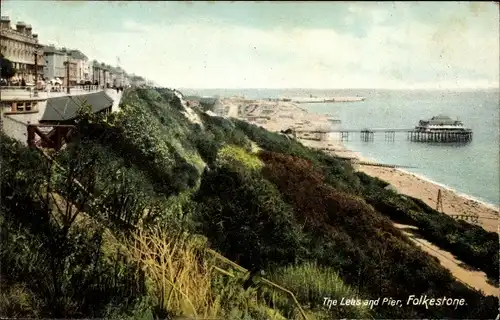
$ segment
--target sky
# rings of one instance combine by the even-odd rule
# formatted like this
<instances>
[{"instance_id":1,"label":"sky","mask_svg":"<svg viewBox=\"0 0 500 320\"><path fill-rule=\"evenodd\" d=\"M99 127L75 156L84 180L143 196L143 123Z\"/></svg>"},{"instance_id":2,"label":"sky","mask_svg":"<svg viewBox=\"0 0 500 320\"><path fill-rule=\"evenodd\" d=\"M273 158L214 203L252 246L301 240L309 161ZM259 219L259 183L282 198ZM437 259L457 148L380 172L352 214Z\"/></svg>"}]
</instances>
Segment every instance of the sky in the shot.
<instances>
[{"instance_id":1,"label":"sky","mask_svg":"<svg viewBox=\"0 0 500 320\"><path fill-rule=\"evenodd\" d=\"M114 65L118 64L129 72L143 76L163 86L182 88L380 88L404 89L483 88L499 87L499 6L493 2L235 2L198 2L42 1L2 0L2 15L9 15L12 22L21 21L31 24L41 43L82 50L89 58Z\"/></svg>"}]
</instances>

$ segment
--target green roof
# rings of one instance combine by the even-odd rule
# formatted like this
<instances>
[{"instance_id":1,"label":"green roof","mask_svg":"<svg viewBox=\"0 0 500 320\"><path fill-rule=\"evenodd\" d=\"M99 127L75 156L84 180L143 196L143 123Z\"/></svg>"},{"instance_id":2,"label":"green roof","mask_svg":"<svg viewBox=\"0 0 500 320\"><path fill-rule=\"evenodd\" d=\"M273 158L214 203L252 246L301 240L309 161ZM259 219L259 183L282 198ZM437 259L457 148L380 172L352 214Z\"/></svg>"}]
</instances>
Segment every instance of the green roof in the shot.
<instances>
[{"instance_id":1,"label":"green roof","mask_svg":"<svg viewBox=\"0 0 500 320\"><path fill-rule=\"evenodd\" d=\"M43 116L40 122L61 122L71 120L77 117L78 112L85 102L91 105L93 113L97 113L113 105L113 99L106 94L104 91L82 95L72 96L67 96L47 99L45 111Z\"/></svg>"}]
</instances>

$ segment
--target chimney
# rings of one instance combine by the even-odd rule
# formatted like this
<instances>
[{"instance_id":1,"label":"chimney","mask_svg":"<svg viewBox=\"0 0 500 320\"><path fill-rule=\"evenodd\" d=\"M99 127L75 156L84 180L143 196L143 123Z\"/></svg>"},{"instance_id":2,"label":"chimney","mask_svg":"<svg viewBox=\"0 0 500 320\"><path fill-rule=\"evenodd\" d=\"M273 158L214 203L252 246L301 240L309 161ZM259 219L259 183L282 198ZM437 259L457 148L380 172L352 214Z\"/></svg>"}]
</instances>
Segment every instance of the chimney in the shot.
<instances>
[{"instance_id":1,"label":"chimney","mask_svg":"<svg viewBox=\"0 0 500 320\"><path fill-rule=\"evenodd\" d=\"M26 26L24 22L18 21L16 25L16 31L20 32L18 33L23 33L24 35Z\"/></svg>"},{"instance_id":2,"label":"chimney","mask_svg":"<svg viewBox=\"0 0 500 320\"><path fill-rule=\"evenodd\" d=\"M9 29L10 27L10 20L9 16L1 16L1 28L4 29Z\"/></svg>"},{"instance_id":3,"label":"chimney","mask_svg":"<svg viewBox=\"0 0 500 320\"><path fill-rule=\"evenodd\" d=\"M27 25L25 31L26 35L31 36L32 36L32 27L31 25Z\"/></svg>"}]
</instances>

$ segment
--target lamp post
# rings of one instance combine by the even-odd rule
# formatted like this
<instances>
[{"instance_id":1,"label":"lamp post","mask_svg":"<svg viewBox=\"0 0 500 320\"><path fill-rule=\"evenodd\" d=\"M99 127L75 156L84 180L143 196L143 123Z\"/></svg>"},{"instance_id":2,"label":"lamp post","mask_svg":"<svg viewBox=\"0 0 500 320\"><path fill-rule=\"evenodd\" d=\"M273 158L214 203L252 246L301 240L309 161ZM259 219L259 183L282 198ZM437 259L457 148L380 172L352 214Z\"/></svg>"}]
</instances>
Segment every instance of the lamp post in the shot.
<instances>
[{"instance_id":1,"label":"lamp post","mask_svg":"<svg viewBox=\"0 0 500 320\"><path fill-rule=\"evenodd\" d=\"M34 52L35 64L34 76L35 78L34 82L35 84L34 93L34 97L38 97L38 87L37 89L38 81L38 62L37 64L38 56L38 52L36 51Z\"/></svg>"},{"instance_id":2,"label":"lamp post","mask_svg":"<svg viewBox=\"0 0 500 320\"><path fill-rule=\"evenodd\" d=\"M66 64L66 68L67 88L67 94L70 94L70 78L69 80L70 74L70 62L69 57L68 55L67 60L65 63Z\"/></svg>"}]
</instances>

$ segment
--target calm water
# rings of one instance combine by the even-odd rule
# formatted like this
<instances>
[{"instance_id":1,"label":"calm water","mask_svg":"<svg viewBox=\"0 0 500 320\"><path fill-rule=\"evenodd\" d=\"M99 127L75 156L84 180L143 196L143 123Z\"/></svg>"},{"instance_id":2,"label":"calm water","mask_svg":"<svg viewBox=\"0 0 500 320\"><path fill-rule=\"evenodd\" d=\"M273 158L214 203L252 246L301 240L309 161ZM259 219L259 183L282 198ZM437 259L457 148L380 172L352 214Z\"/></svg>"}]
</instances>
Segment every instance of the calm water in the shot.
<instances>
[{"instance_id":1,"label":"calm water","mask_svg":"<svg viewBox=\"0 0 500 320\"><path fill-rule=\"evenodd\" d=\"M465 126L471 128L474 133L472 142L466 145L417 143L407 141L405 133L396 133L394 142L385 141L384 133L375 134L374 142L362 142L358 134L354 134L345 144L348 148L360 152L363 156L385 163L418 167L407 170L418 174L456 190L462 193L495 205L500 205L499 160L499 90L475 91L410 91L376 90L265 90L250 89L248 90L181 90L185 93L220 97L238 95L244 95L250 98L307 97L311 94L318 97L349 96L361 96L367 99L361 102L308 104L302 105L311 112L330 114L341 119L343 128L351 129L374 128L412 128L422 119L427 119L436 115L443 114L462 120Z\"/></svg>"}]
</instances>

